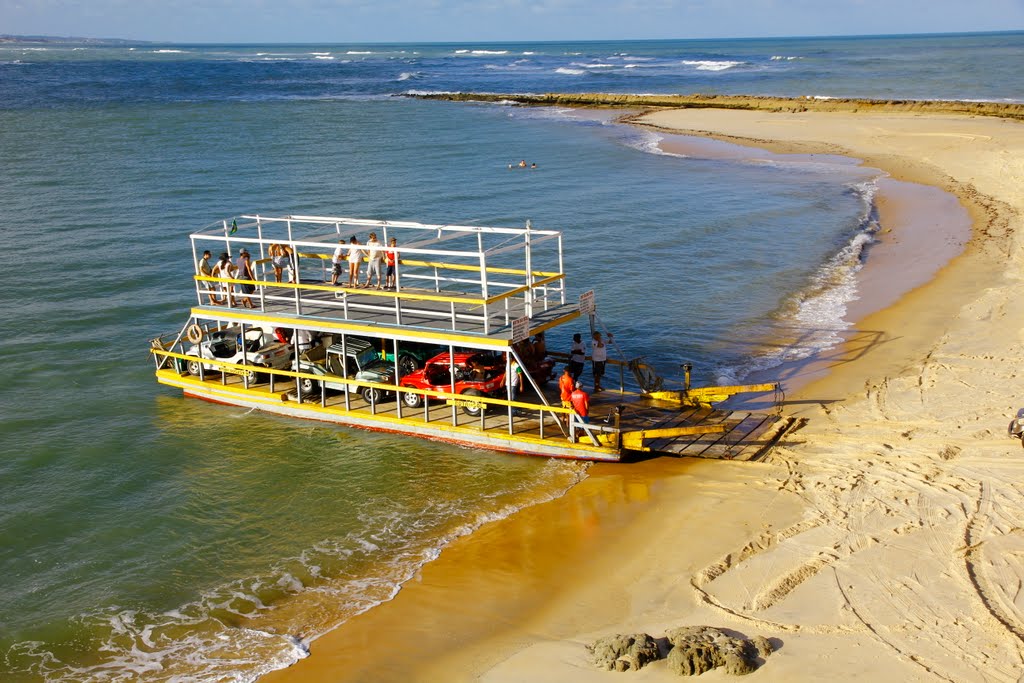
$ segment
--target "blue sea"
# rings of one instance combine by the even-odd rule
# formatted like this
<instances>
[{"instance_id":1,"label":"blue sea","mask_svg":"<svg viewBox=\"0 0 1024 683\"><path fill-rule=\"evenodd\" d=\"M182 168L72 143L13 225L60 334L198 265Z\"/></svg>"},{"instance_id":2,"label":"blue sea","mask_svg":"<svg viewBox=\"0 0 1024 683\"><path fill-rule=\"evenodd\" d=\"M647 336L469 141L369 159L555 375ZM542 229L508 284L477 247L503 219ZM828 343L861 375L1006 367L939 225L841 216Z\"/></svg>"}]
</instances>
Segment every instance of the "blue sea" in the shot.
<instances>
[{"instance_id":1,"label":"blue sea","mask_svg":"<svg viewBox=\"0 0 1024 683\"><path fill-rule=\"evenodd\" d=\"M731 381L834 345L848 325L844 317L877 229L873 200L879 172L826 156L814 164L688 157L663 153L656 133L616 124L612 115L502 105L422 101L403 96L414 92L615 92L1024 101L1024 32L978 35L574 43L309 45L0 44L0 284L5 332L0 342L5 379L0 390L0 679L7 681L250 681L305 656L311 639L390 598L451 540L522 508L559 496L587 476L587 465L497 454L286 419L186 399L154 382L148 339L181 329L192 301L190 231L245 212L329 215L542 228L563 230L570 294L595 289L599 317L628 357L644 356L672 378L684 362L694 363L697 381ZM549 335L548 348L565 348L573 329ZM533 172L507 169L520 158L539 165Z\"/></svg>"}]
</instances>

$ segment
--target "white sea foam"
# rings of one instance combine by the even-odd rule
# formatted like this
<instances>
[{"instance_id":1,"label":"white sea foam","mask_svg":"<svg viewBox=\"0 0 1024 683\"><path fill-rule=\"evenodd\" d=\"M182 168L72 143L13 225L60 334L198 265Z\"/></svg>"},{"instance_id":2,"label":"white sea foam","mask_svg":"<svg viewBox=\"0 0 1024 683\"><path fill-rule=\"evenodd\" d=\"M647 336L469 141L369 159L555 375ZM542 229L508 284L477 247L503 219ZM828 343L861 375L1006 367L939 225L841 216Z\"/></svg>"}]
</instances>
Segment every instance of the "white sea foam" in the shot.
<instances>
[{"instance_id":1,"label":"white sea foam","mask_svg":"<svg viewBox=\"0 0 1024 683\"><path fill-rule=\"evenodd\" d=\"M176 49L157 49L150 52L156 54L187 54L188 51Z\"/></svg>"},{"instance_id":2,"label":"white sea foam","mask_svg":"<svg viewBox=\"0 0 1024 683\"><path fill-rule=\"evenodd\" d=\"M422 76L417 72L402 72L396 80L399 81L404 81L416 78Z\"/></svg>"},{"instance_id":3,"label":"white sea foam","mask_svg":"<svg viewBox=\"0 0 1024 683\"><path fill-rule=\"evenodd\" d=\"M803 56L789 56L775 55L771 57L771 60L776 61L790 61L803 59Z\"/></svg>"},{"instance_id":4,"label":"white sea foam","mask_svg":"<svg viewBox=\"0 0 1024 683\"><path fill-rule=\"evenodd\" d=\"M742 65L744 62L728 60L717 61L713 60L683 60L681 63L685 65L694 67L698 70L709 71L722 71Z\"/></svg>"},{"instance_id":5,"label":"white sea foam","mask_svg":"<svg viewBox=\"0 0 1024 683\"><path fill-rule=\"evenodd\" d=\"M309 655L309 642L351 618L395 597L404 583L411 579L448 544L490 522L505 518L521 509L556 498L586 477L586 463L550 461L545 463L538 477L524 479L520 486L479 499L480 510L469 510L460 498L428 501L419 509L381 511L372 507L358 516L357 530L343 538L323 540L296 557L284 559L264 575L241 579L208 591L194 601L160 613L115 606L75 618L81 630L102 639L95 649L102 661L96 663L63 661L39 641L21 641L7 650L8 662L16 662L20 676L73 683L98 680L128 681L140 678L169 681L248 683L273 670L285 667ZM329 596L318 621L305 612L293 617L275 614L275 605L287 598L313 593ZM321 568L326 561L335 567L336 576L324 578ZM366 566L375 567L370 575L358 573Z\"/></svg>"},{"instance_id":6,"label":"white sea foam","mask_svg":"<svg viewBox=\"0 0 1024 683\"><path fill-rule=\"evenodd\" d=\"M582 75L586 73L586 69L576 69L565 67L560 67L556 69L553 72L565 75Z\"/></svg>"},{"instance_id":7,"label":"white sea foam","mask_svg":"<svg viewBox=\"0 0 1024 683\"><path fill-rule=\"evenodd\" d=\"M374 54L374 52L372 51L357 51L351 50L346 52L346 54L353 55L367 55Z\"/></svg>"},{"instance_id":8,"label":"white sea foam","mask_svg":"<svg viewBox=\"0 0 1024 683\"><path fill-rule=\"evenodd\" d=\"M785 363L804 360L843 342L843 333L853 326L846 318L849 303L858 299L857 274L863 267L867 248L875 242L875 234L879 227L873 216L874 200L877 189L874 179L850 185L862 200L861 227L840 250L814 273L807 285L783 304L776 329L785 337L799 339L798 343L775 346L737 366L717 368L717 381L726 384L738 383L752 373L777 367Z\"/></svg>"},{"instance_id":9,"label":"white sea foam","mask_svg":"<svg viewBox=\"0 0 1024 683\"><path fill-rule=\"evenodd\" d=\"M333 60L336 58L332 55L316 55L315 54L314 59L321 60Z\"/></svg>"}]
</instances>

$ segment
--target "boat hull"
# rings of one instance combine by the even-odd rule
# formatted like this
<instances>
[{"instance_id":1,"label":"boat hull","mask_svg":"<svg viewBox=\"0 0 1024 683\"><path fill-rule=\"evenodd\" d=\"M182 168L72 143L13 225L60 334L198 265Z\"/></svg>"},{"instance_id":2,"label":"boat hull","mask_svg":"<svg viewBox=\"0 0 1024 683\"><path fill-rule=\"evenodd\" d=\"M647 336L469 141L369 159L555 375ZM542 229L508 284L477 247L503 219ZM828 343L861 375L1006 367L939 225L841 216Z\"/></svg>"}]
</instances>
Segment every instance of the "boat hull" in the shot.
<instances>
[{"instance_id":1,"label":"boat hull","mask_svg":"<svg viewBox=\"0 0 1024 683\"><path fill-rule=\"evenodd\" d=\"M592 461L617 462L622 459L621 454L609 448L600 448L583 442L571 443L560 438L539 438L536 434L522 433L508 434L507 430L492 429L482 430L474 427L461 425L457 426L438 420L427 421L413 416L399 418L391 414L373 414L364 410L345 410L339 407L323 406L317 401L305 401L301 403L289 399L289 392L274 392L251 390L235 384L224 385L178 374L172 371L162 370L156 374L161 384L181 389L186 396L220 404L259 410L278 415L328 422L347 427L405 435L464 446L514 454ZM441 405L431 409L436 412L447 410Z\"/></svg>"}]
</instances>

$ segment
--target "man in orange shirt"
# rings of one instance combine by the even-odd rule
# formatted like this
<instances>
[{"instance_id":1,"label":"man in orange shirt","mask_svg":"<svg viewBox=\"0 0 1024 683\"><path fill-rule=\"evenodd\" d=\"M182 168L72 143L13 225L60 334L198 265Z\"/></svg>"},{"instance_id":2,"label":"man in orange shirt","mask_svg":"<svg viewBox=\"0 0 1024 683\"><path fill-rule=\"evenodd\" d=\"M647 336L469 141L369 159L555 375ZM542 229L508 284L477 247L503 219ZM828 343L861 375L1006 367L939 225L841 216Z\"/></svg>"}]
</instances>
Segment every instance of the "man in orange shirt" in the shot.
<instances>
[{"instance_id":1,"label":"man in orange shirt","mask_svg":"<svg viewBox=\"0 0 1024 683\"><path fill-rule=\"evenodd\" d=\"M562 407L567 408L572 408L571 395L574 389L574 381L568 365L566 365L559 379L559 388Z\"/></svg>"},{"instance_id":2,"label":"man in orange shirt","mask_svg":"<svg viewBox=\"0 0 1024 683\"><path fill-rule=\"evenodd\" d=\"M577 381L575 384L575 388L570 397L571 404L580 421L585 424L589 424L589 395L583 390L581 382Z\"/></svg>"},{"instance_id":3,"label":"man in orange shirt","mask_svg":"<svg viewBox=\"0 0 1024 683\"><path fill-rule=\"evenodd\" d=\"M572 409L571 395L574 389L574 382L569 365L566 365L559 379L559 385L561 404L563 408ZM565 421L567 425L569 422L569 415L565 415Z\"/></svg>"},{"instance_id":4,"label":"man in orange shirt","mask_svg":"<svg viewBox=\"0 0 1024 683\"><path fill-rule=\"evenodd\" d=\"M575 384L575 388L570 397L571 404L576 413L584 424L589 424L589 395L583 390L581 382L577 381Z\"/></svg>"}]
</instances>

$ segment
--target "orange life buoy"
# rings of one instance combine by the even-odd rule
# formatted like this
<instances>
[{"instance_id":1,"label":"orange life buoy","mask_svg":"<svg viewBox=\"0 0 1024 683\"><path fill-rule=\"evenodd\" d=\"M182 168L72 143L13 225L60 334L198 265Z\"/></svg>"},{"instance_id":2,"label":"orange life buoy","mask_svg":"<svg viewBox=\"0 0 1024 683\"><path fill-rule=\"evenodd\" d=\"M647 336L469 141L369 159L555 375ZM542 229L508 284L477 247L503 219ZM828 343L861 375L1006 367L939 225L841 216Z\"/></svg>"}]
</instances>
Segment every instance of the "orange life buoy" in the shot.
<instances>
[{"instance_id":1,"label":"orange life buoy","mask_svg":"<svg viewBox=\"0 0 1024 683\"><path fill-rule=\"evenodd\" d=\"M198 324L193 324L188 328L187 335L188 340L194 344L198 344L202 341L204 334L202 327Z\"/></svg>"}]
</instances>

